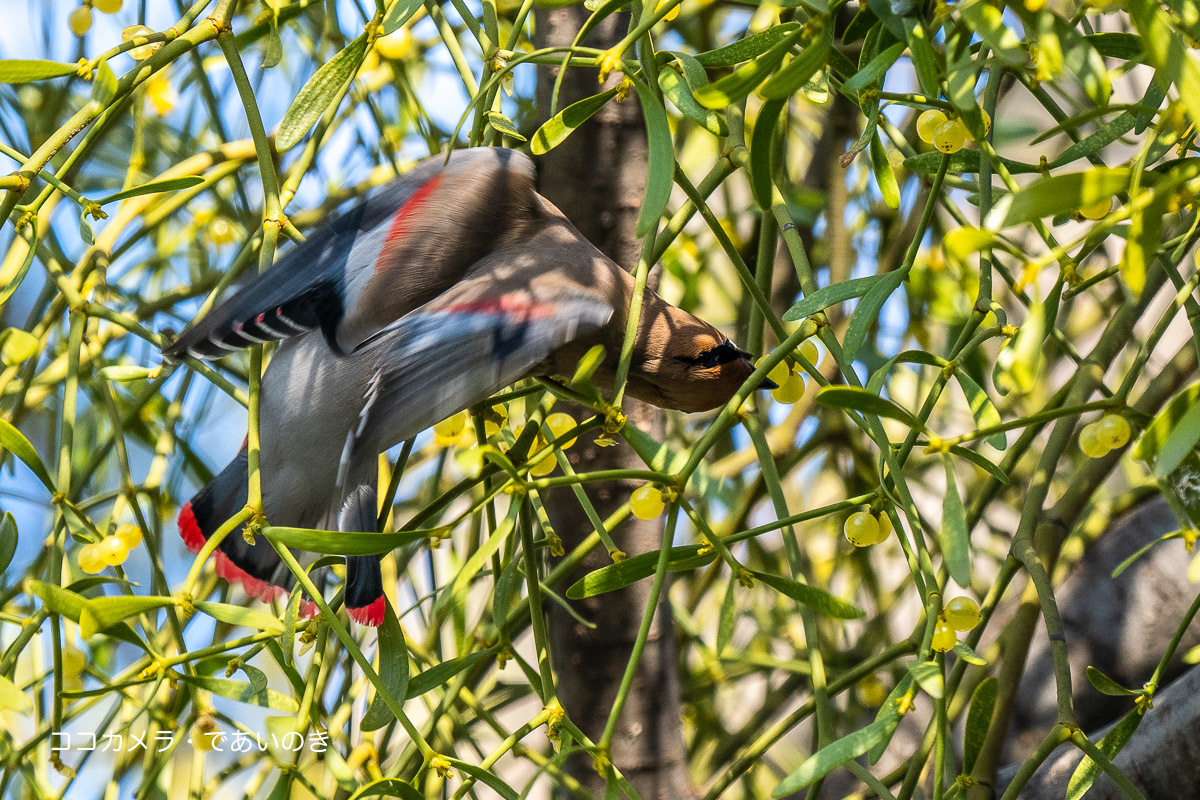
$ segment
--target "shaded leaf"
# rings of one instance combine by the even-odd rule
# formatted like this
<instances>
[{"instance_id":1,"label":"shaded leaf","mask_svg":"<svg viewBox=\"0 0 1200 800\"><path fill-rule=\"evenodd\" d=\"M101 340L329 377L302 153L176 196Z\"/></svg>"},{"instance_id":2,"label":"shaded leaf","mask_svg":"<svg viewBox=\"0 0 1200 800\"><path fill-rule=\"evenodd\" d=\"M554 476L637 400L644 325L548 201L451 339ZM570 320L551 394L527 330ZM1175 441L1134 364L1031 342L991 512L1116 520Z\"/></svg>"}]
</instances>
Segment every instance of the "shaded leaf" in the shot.
<instances>
[{"instance_id":1,"label":"shaded leaf","mask_svg":"<svg viewBox=\"0 0 1200 800\"><path fill-rule=\"evenodd\" d=\"M568 598L578 600L617 590L654 574L658 558L658 551L652 551L634 556L591 572L571 585L565 593ZM672 547L668 557L667 570L685 571L709 564L717 557L714 551L699 553L700 545Z\"/></svg>"},{"instance_id":2,"label":"shaded leaf","mask_svg":"<svg viewBox=\"0 0 1200 800\"><path fill-rule=\"evenodd\" d=\"M806 296L786 311L782 317L783 321L799 321L827 308L840 303L866 294L886 276L876 275L852 279L823 287Z\"/></svg>"},{"instance_id":3,"label":"shaded leaf","mask_svg":"<svg viewBox=\"0 0 1200 800\"><path fill-rule=\"evenodd\" d=\"M75 74L78 68L78 64L70 64L44 60L25 60L3 59L0 63L0 83L17 84L38 81Z\"/></svg>"},{"instance_id":4,"label":"shaded leaf","mask_svg":"<svg viewBox=\"0 0 1200 800\"><path fill-rule=\"evenodd\" d=\"M772 588L800 603L831 617L842 619L857 619L865 616L865 612L853 605L844 601L821 589L781 576L752 570L754 576Z\"/></svg>"},{"instance_id":5,"label":"shaded leaf","mask_svg":"<svg viewBox=\"0 0 1200 800\"><path fill-rule=\"evenodd\" d=\"M321 66L305 84L289 106L282 119L275 140L277 150L282 153L294 147L308 132L339 94L341 90L357 71L365 56L367 45L366 33L360 35L325 64Z\"/></svg>"},{"instance_id":6,"label":"shaded leaf","mask_svg":"<svg viewBox=\"0 0 1200 800\"><path fill-rule=\"evenodd\" d=\"M937 663L930 661L914 661L908 663L908 669L919 686L928 694L938 700L944 696L944 680L942 668Z\"/></svg>"},{"instance_id":7,"label":"shaded leaf","mask_svg":"<svg viewBox=\"0 0 1200 800\"><path fill-rule=\"evenodd\" d=\"M531 149L534 154L542 155L560 144L578 127L588 120L617 94L617 89L614 88L591 97L580 100L570 105L541 125L532 138Z\"/></svg>"},{"instance_id":8,"label":"shaded leaf","mask_svg":"<svg viewBox=\"0 0 1200 800\"><path fill-rule=\"evenodd\" d=\"M384 554L396 548L422 541L429 535L429 531L365 532L346 532L269 526L263 529L263 534L275 541L296 548L323 554L352 555L363 555Z\"/></svg>"},{"instance_id":9,"label":"shaded leaf","mask_svg":"<svg viewBox=\"0 0 1200 800\"><path fill-rule=\"evenodd\" d=\"M709 68L729 67L756 57L764 53L779 42L799 30L800 26L797 22L787 22L772 26L763 32L754 34L717 49L698 54L695 59L703 66Z\"/></svg>"},{"instance_id":10,"label":"shaded leaf","mask_svg":"<svg viewBox=\"0 0 1200 800\"><path fill-rule=\"evenodd\" d=\"M447 683L456 675L482 660L492 656L491 651L480 651L466 656L450 660L433 666L412 677L409 681L405 698L412 699Z\"/></svg>"},{"instance_id":11,"label":"shaded leaf","mask_svg":"<svg viewBox=\"0 0 1200 800\"><path fill-rule=\"evenodd\" d=\"M772 793L773 797L779 798L796 792L819 780L846 762L865 753L892 733L896 725L894 721L880 719L828 745L810 757L778 785Z\"/></svg>"},{"instance_id":12,"label":"shaded leaf","mask_svg":"<svg viewBox=\"0 0 1200 800\"><path fill-rule=\"evenodd\" d=\"M948 453L942 456L946 478L946 492L943 501L943 509L940 542L944 561L952 578L960 587L969 588L971 580L971 561L969 535L965 509L958 490L952 461Z\"/></svg>"},{"instance_id":13,"label":"shaded leaf","mask_svg":"<svg viewBox=\"0 0 1200 800\"><path fill-rule=\"evenodd\" d=\"M410 673L409 654L402 628L390 603L385 602L384 620L378 630L379 664L378 672L382 684L396 698L402 702L407 696ZM360 725L362 731L373 731L383 727L394 719L393 712L389 709L378 690Z\"/></svg>"},{"instance_id":14,"label":"shaded leaf","mask_svg":"<svg viewBox=\"0 0 1200 800\"><path fill-rule=\"evenodd\" d=\"M282 712L293 713L299 711L299 705L294 698L271 689L256 691L254 686L250 683L221 678L203 676L179 675L180 679L225 698Z\"/></svg>"},{"instance_id":15,"label":"shaded leaf","mask_svg":"<svg viewBox=\"0 0 1200 800\"><path fill-rule=\"evenodd\" d=\"M1115 757L1130 739L1139 726L1144 716L1136 707L1129 711L1097 744L1097 749L1111 760ZM1065 796L1066 800L1080 800L1092 785L1102 770L1086 753L1070 778Z\"/></svg>"},{"instance_id":16,"label":"shaded leaf","mask_svg":"<svg viewBox=\"0 0 1200 800\"><path fill-rule=\"evenodd\" d=\"M283 623L273 615L262 611L225 603L206 601L193 601L194 608L218 620L229 624L243 626L274 634L282 634L284 629Z\"/></svg>"},{"instance_id":17,"label":"shaded leaf","mask_svg":"<svg viewBox=\"0 0 1200 800\"><path fill-rule=\"evenodd\" d=\"M998 691L998 680L994 677L987 677L978 685L972 695L970 706L966 719L964 732L963 769L964 774L970 774L981 751L991 722Z\"/></svg>"},{"instance_id":18,"label":"shaded leaf","mask_svg":"<svg viewBox=\"0 0 1200 800\"><path fill-rule=\"evenodd\" d=\"M11 513L6 511L0 521L0 575L2 575L13 559L18 543L18 531L15 519Z\"/></svg>"},{"instance_id":19,"label":"shaded leaf","mask_svg":"<svg viewBox=\"0 0 1200 800\"><path fill-rule=\"evenodd\" d=\"M32 714L34 710L32 700L23 692L7 677L0 675L0 710L8 710L24 715Z\"/></svg>"},{"instance_id":20,"label":"shaded leaf","mask_svg":"<svg viewBox=\"0 0 1200 800\"><path fill-rule=\"evenodd\" d=\"M526 137L522 135L511 120L500 112L492 111L486 112L486 117L491 127L497 131L520 141L527 141Z\"/></svg>"},{"instance_id":21,"label":"shaded leaf","mask_svg":"<svg viewBox=\"0 0 1200 800\"><path fill-rule=\"evenodd\" d=\"M850 409L865 414L890 418L900 421L914 429L918 429L922 427L912 415L893 401L881 397L866 389L847 386L825 386L818 392L815 399L817 403L828 407Z\"/></svg>"},{"instance_id":22,"label":"shaded leaf","mask_svg":"<svg viewBox=\"0 0 1200 800\"><path fill-rule=\"evenodd\" d=\"M198 176L183 176L176 178L155 181L121 191L107 196L97 201L101 206L116 201L144 195L178 190L201 184L204 179Z\"/></svg>"},{"instance_id":23,"label":"shaded leaf","mask_svg":"<svg viewBox=\"0 0 1200 800\"><path fill-rule=\"evenodd\" d=\"M28 440L20 431L5 420L0 419L0 445L26 464L43 485L52 493L56 492L56 488L45 467L40 457Z\"/></svg>"},{"instance_id":24,"label":"shaded leaf","mask_svg":"<svg viewBox=\"0 0 1200 800\"><path fill-rule=\"evenodd\" d=\"M1096 690L1106 695L1119 697L1126 696L1137 696L1141 692L1125 688L1095 667L1087 666L1086 671L1088 680Z\"/></svg>"},{"instance_id":25,"label":"shaded leaf","mask_svg":"<svg viewBox=\"0 0 1200 800\"><path fill-rule=\"evenodd\" d=\"M83 605L79 616L80 632L85 639L133 616L176 604L175 600L169 597L105 596L86 600Z\"/></svg>"}]
</instances>

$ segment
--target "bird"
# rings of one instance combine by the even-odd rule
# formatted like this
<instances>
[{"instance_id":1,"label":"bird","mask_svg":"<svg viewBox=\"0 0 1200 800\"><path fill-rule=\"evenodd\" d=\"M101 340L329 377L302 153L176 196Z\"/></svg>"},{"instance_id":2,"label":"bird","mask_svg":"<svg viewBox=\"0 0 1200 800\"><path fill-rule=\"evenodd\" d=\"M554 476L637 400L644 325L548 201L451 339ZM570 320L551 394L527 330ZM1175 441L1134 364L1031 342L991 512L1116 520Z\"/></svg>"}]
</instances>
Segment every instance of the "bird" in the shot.
<instances>
[{"instance_id":1,"label":"bird","mask_svg":"<svg viewBox=\"0 0 1200 800\"><path fill-rule=\"evenodd\" d=\"M518 150L480 146L432 156L330 220L199 318L162 351L166 360L213 359L256 344L281 341L260 380L260 466L263 512L271 525L349 531L375 531L378 454L527 376L572 376L581 357L599 343L606 353L593 377L598 386L612 386L635 286L634 276L601 253L536 189L534 163ZM625 393L661 408L700 413L724 405L754 371L749 355L713 326L645 289ZM181 508L177 524L185 544L193 553L247 502L246 444L237 455ZM214 554L216 574L264 601L288 595L294 579L269 544L234 534L223 538ZM352 620L376 627L384 621L385 602L378 556L347 556L343 602ZM311 600L303 599L300 612L309 618L317 612Z\"/></svg>"}]
</instances>

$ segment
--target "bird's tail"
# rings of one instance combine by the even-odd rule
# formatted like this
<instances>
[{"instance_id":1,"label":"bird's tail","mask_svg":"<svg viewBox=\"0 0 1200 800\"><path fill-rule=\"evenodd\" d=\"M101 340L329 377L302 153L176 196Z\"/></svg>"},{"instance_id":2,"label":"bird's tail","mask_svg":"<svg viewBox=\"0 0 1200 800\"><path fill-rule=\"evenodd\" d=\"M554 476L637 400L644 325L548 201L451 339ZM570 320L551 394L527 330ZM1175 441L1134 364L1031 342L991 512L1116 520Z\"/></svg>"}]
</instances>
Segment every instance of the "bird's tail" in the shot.
<instances>
[{"instance_id":1,"label":"bird's tail","mask_svg":"<svg viewBox=\"0 0 1200 800\"><path fill-rule=\"evenodd\" d=\"M178 519L178 528L186 546L193 553L198 552L219 527L243 507L247 500L247 450L243 447L235 458L217 475L182 507ZM222 540L214 553L215 569L218 575L233 584L240 584L248 594L265 602L289 594L295 579L268 543L260 540L251 545L238 531L233 531ZM317 608L313 601L301 599L300 613L305 619L316 615Z\"/></svg>"},{"instance_id":2,"label":"bird's tail","mask_svg":"<svg viewBox=\"0 0 1200 800\"><path fill-rule=\"evenodd\" d=\"M384 594L379 555L346 556L346 582L344 596L344 604L350 617L361 624L379 626L383 622L386 602ZM363 483L348 494L339 516L339 529L343 531L368 532L377 530L376 517L377 495L373 484Z\"/></svg>"}]
</instances>

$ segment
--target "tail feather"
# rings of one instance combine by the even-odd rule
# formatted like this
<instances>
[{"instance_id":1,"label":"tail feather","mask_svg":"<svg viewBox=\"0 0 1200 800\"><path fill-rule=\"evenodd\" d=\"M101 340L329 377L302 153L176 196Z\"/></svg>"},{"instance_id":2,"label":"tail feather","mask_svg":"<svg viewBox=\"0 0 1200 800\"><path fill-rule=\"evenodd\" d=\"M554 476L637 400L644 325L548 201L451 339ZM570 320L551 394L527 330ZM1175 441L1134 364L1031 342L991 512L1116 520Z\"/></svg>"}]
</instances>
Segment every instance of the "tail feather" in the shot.
<instances>
[{"instance_id":1,"label":"tail feather","mask_svg":"<svg viewBox=\"0 0 1200 800\"><path fill-rule=\"evenodd\" d=\"M379 626L383 621L386 602L384 594L379 555L346 556L346 581L344 601L347 612L354 621L364 625ZM364 483L355 488L348 496L339 515L339 529L343 531L375 531L377 525L376 518L377 494L372 484Z\"/></svg>"}]
</instances>

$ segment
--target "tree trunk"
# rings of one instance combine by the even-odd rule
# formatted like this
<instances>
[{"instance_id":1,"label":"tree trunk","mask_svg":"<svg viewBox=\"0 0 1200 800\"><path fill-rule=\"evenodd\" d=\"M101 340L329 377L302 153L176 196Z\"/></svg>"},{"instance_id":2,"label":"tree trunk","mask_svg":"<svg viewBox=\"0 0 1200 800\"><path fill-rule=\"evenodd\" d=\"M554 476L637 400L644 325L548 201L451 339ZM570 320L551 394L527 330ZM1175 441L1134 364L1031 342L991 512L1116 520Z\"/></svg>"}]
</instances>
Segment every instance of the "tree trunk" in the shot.
<instances>
[{"instance_id":1,"label":"tree trunk","mask_svg":"<svg viewBox=\"0 0 1200 800\"><path fill-rule=\"evenodd\" d=\"M610 104L539 162L540 190L601 250L626 269L636 265L642 243L633 233L646 179L647 141L638 103L634 98ZM611 759L645 800L692 797L681 730L679 681L673 628L664 590L650 636L613 741ZM572 604L577 612L596 626L589 629L555 606L550 607L552 655L560 698L571 719L595 742L600 738L616 696L648 598L650 581L642 581L624 590ZM578 6L536 12L537 47L570 45L589 12ZM601 449L582 438L568 454L577 471L645 467L626 444ZM547 505L553 526L569 551L594 530L583 511L565 489ZM631 556L662 546L663 520L642 521L632 517L611 533L617 545ZM612 482L584 487L602 519L626 501L636 482ZM593 70L569 69L555 111L601 90ZM661 411L628 399L623 403L631 424L661 435ZM623 36L628 15L611 15L583 44L606 48ZM594 793L602 794L604 781L586 757L568 761L569 772ZM558 69L544 66L539 74L538 105L543 119L550 116L550 100ZM597 548L569 580L612 562L607 552ZM622 77L617 72L608 82L612 85Z\"/></svg>"}]
</instances>

